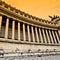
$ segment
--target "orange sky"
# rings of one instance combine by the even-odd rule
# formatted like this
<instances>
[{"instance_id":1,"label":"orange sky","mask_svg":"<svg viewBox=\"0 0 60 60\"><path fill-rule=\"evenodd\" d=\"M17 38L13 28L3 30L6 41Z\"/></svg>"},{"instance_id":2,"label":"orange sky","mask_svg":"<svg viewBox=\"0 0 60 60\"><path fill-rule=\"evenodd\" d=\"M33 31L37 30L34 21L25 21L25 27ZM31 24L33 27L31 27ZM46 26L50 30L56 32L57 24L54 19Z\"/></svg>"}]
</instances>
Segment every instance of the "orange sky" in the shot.
<instances>
[{"instance_id":1,"label":"orange sky","mask_svg":"<svg viewBox=\"0 0 60 60\"><path fill-rule=\"evenodd\" d=\"M14 7L15 7L21 10L30 14L34 16L36 16L40 18L47 19L49 20L48 15L59 15L60 17L60 0L4 0L2 1L7 1L5 2L13 6Z\"/></svg>"}]
</instances>

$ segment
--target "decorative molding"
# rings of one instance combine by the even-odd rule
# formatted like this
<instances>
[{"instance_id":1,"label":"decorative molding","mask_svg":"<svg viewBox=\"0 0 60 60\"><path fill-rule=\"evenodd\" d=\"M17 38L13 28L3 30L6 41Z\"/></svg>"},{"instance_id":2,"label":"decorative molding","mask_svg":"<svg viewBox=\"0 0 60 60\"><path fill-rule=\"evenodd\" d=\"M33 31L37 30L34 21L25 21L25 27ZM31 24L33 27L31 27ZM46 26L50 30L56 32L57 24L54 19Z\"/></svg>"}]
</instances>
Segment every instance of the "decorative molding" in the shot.
<instances>
[{"instance_id":1,"label":"decorative molding","mask_svg":"<svg viewBox=\"0 0 60 60\"><path fill-rule=\"evenodd\" d=\"M9 5L1 0L0 1L0 7L2 7L4 10L7 9L7 14L9 10L11 12L9 13L14 13L14 14L17 18L18 14L19 16L23 16L23 18L28 18L29 20L33 19L31 20L39 21L47 25L48 24L55 25L55 27L57 23L55 22L50 21L40 18L33 16L20 10L16 9L17 8L10 6L12 5ZM0 8L0 9L1 9L2 8Z\"/></svg>"}]
</instances>

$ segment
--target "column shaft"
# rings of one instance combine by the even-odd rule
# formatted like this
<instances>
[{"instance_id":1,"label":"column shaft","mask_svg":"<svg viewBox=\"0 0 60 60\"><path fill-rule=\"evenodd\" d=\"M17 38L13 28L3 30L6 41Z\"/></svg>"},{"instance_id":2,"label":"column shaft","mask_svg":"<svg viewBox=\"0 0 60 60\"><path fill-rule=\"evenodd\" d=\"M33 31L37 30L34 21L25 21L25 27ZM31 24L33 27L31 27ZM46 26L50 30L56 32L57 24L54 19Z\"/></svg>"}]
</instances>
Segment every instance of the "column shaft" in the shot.
<instances>
[{"instance_id":1,"label":"column shaft","mask_svg":"<svg viewBox=\"0 0 60 60\"><path fill-rule=\"evenodd\" d=\"M26 41L26 37L25 28L25 24L23 24L23 37L24 41Z\"/></svg>"},{"instance_id":2,"label":"column shaft","mask_svg":"<svg viewBox=\"0 0 60 60\"><path fill-rule=\"evenodd\" d=\"M41 33L41 29L39 27L39 34L41 42L42 44L43 42L43 38Z\"/></svg>"},{"instance_id":3,"label":"column shaft","mask_svg":"<svg viewBox=\"0 0 60 60\"><path fill-rule=\"evenodd\" d=\"M56 36L59 43L59 38L57 32L55 31Z\"/></svg>"},{"instance_id":4,"label":"column shaft","mask_svg":"<svg viewBox=\"0 0 60 60\"><path fill-rule=\"evenodd\" d=\"M53 36L55 43L57 43L56 40L54 33L54 31L52 31Z\"/></svg>"},{"instance_id":5,"label":"column shaft","mask_svg":"<svg viewBox=\"0 0 60 60\"><path fill-rule=\"evenodd\" d=\"M46 33L49 44L50 43L50 39L48 33L48 31L46 29Z\"/></svg>"},{"instance_id":6,"label":"column shaft","mask_svg":"<svg viewBox=\"0 0 60 60\"><path fill-rule=\"evenodd\" d=\"M35 38L34 33L33 26L31 26L32 34L32 38L34 43L35 42Z\"/></svg>"},{"instance_id":7,"label":"column shaft","mask_svg":"<svg viewBox=\"0 0 60 60\"><path fill-rule=\"evenodd\" d=\"M20 22L18 22L18 40L20 40Z\"/></svg>"},{"instance_id":8,"label":"column shaft","mask_svg":"<svg viewBox=\"0 0 60 60\"><path fill-rule=\"evenodd\" d=\"M0 32L1 32L2 20L2 16L0 16Z\"/></svg>"},{"instance_id":9,"label":"column shaft","mask_svg":"<svg viewBox=\"0 0 60 60\"><path fill-rule=\"evenodd\" d=\"M6 23L5 34L5 38L8 38L8 34L9 22L9 18L6 19Z\"/></svg>"},{"instance_id":10,"label":"column shaft","mask_svg":"<svg viewBox=\"0 0 60 60\"><path fill-rule=\"evenodd\" d=\"M46 39L47 41L44 31L44 29L42 29L44 38L46 44L47 42Z\"/></svg>"},{"instance_id":11,"label":"column shaft","mask_svg":"<svg viewBox=\"0 0 60 60\"><path fill-rule=\"evenodd\" d=\"M15 21L13 19L12 24L12 38L14 41L15 36L14 38L15 34Z\"/></svg>"},{"instance_id":12,"label":"column shaft","mask_svg":"<svg viewBox=\"0 0 60 60\"><path fill-rule=\"evenodd\" d=\"M60 39L60 30L58 30L59 37Z\"/></svg>"},{"instance_id":13,"label":"column shaft","mask_svg":"<svg viewBox=\"0 0 60 60\"><path fill-rule=\"evenodd\" d=\"M29 25L27 25L27 27L28 37L29 43L31 39L30 35L30 32Z\"/></svg>"},{"instance_id":14,"label":"column shaft","mask_svg":"<svg viewBox=\"0 0 60 60\"><path fill-rule=\"evenodd\" d=\"M39 40L37 28L36 26L35 29L37 41L39 44Z\"/></svg>"},{"instance_id":15,"label":"column shaft","mask_svg":"<svg viewBox=\"0 0 60 60\"><path fill-rule=\"evenodd\" d=\"M51 33L51 31L49 29L49 33L52 43L54 43L53 40Z\"/></svg>"}]
</instances>

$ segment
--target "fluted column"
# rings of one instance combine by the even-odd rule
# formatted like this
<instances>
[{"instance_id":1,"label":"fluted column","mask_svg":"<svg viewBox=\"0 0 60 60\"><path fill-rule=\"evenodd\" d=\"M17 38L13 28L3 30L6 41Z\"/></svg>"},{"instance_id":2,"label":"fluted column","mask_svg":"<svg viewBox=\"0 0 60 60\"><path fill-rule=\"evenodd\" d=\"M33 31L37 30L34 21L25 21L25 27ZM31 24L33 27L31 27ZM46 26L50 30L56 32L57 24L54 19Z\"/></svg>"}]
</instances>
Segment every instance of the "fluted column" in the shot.
<instances>
[{"instance_id":1,"label":"fluted column","mask_svg":"<svg viewBox=\"0 0 60 60\"><path fill-rule=\"evenodd\" d=\"M49 33L52 43L54 43L53 40L51 33L51 31L49 29Z\"/></svg>"},{"instance_id":2,"label":"fluted column","mask_svg":"<svg viewBox=\"0 0 60 60\"><path fill-rule=\"evenodd\" d=\"M26 37L25 28L25 24L23 24L23 37L24 41L26 41Z\"/></svg>"},{"instance_id":3,"label":"fluted column","mask_svg":"<svg viewBox=\"0 0 60 60\"><path fill-rule=\"evenodd\" d=\"M58 33L60 37L60 30L58 30Z\"/></svg>"},{"instance_id":4,"label":"fluted column","mask_svg":"<svg viewBox=\"0 0 60 60\"><path fill-rule=\"evenodd\" d=\"M47 42L46 39L47 41L44 31L44 29L42 29L44 38L46 44Z\"/></svg>"},{"instance_id":5,"label":"fluted column","mask_svg":"<svg viewBox=\"0 0 60 60\"><path fill-rule=\"evenodd\" d=\"M48 31L46 29L46 33L49 44L50 43L50 39L48 33Z\"/></svg>"},{"instance_id":6,"label":"fluted column","mask_svg":"<svg viewBox=\"0 0 60 60\"><path fill-rule=\"evenodd\" d=\"M2 20L2 16L0 16L0 32L1 32Z\"/></svg>"},{"instance_id":7,"label":"fluted column","mask_svg":"<svg viewBox=\"0 0 60 60\"><path fill-rule=\"evenodd\" d=\"M57 43L56 40L54 33L54 31L52 31L53 36L55 43Z\"/></svg>"},{"instance_id":8,"label":"fluted column","mask_svg":"<svg viewBox=\"0 0 60 60\"><path fill-rule=\"evenodd\" d=\"M37 28L36 26L35 29L37 41L39 44L39 40Z\"/></svg>"},{"instance_id":9,"label":"fluted column","mask_svg":"<svg viewBox=\"0 0 60 60\"><path fill-rule=\"evenodd\" d=\"M5 38L8 38L8 34L9 22L9 18L6 19L6 23L5 34Z\"/></svg>"},{"instance_id":10,"label":"fluted column","mask_svg":"<svg viewBox=\"0 0 60 60\"><path fill-rule=\"evenodd\" d=\"M29 25L27 25L27 27L28 37L29 43L31 39L30 35L30 32Z\"/></svg>"},{"instance_id":11,"label":"fluted column","mask_svg":"<svg viewBox=\"0 0 60 60\"><path fill-rule=\"evenodd\" d=\"M41 42L42 44L43 42L43 38L41 33L41 29L39 27L39 34Z\"/></svg>"},{"instance_id":12,"label":"fluted column","mask_svg":"<svg viewBox=\"0 0 60 60\"><path fill-rule=\"evenodd\" d=\"M12 38L14 41L15 36L14 38L15 32L15 21L13 19L12 24Z\"/></svg>"},{"instance_id":13,"label":"fluted column","mask_svg":"<svg viewBox=\"0 0 60 60\"><path fill-rule=\"evenodd\" d=\"M32 34L32 38L34 43L35 42L35 38L34 33L33 26L31 26Z\"/></svg>"},{"instance_id":14,"label":"fluted column","mask_svg":"<svg viewBox=\"0 0 60 60\"><path fill-rule=\"evenodd\" d=\"M56 36L59 43L59 38L56 30L55 32Z\"/></svg>"},{"instance_id":15,"label":"fluted column","mask_svg":"<svg viewBox=\"0 0 60 60\"><path fill-rule=\"evenodd\" d=\"M20 40L20 22L18 22L18 40Z\"/></svg>"}]
</instances>

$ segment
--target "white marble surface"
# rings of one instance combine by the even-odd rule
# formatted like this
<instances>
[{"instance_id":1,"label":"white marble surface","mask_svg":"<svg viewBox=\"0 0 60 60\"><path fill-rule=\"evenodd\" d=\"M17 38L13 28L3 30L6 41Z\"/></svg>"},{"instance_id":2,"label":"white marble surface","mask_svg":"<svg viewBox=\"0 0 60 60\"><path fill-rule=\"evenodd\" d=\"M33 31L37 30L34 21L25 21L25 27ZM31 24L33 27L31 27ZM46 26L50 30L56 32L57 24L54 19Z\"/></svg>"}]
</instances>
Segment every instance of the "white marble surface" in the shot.
<instances>
[{"instance_id":1,"label":"white marble surface","mask_svg":"<svg viewBox=\"0 0 60 60\"><path fill-rule=\"evenodd\" d=\"M60 60L60 55L56 55L54 56L45 56L39 57L35 56L31 56L19 57L8 57L0 58L0 60Z\"/></svg>"}]
</instances>

